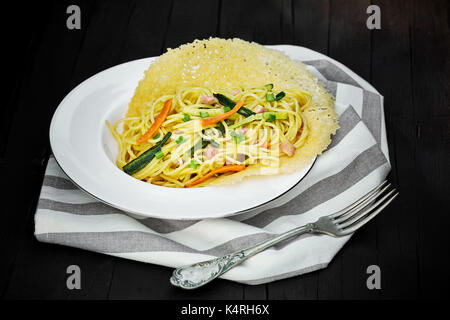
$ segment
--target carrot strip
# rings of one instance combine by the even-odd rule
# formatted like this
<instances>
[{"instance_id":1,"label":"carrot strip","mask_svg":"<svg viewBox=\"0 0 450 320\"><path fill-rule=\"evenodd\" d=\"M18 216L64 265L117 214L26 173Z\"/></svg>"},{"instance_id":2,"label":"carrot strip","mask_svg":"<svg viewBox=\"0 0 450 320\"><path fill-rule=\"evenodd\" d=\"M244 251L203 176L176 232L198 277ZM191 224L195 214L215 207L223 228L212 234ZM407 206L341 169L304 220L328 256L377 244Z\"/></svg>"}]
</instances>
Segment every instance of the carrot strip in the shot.
<instances>
[{"instance_id":1,"label":"carrot strip","mask_svg":"<svg viewBox=\"0 0 450 320\"><path fill-rule=\"evenodd\" d=\"M201 178L190 183L185 186L188 187L188 188L194 186L203 182L210 178L212 176L219 173L229 172L232 171L237 171L235 172L241 171L245 169L245 165L227 165L229 166L224 166L215 170L212 171Z\"/></svg>"},{"instance_id":2,"label":"carrot strip","mask_svg":"<svg viewBox=\"0 0 450 320\"><path fill-rule=\"evenodd\" d=\"M145 134L141 136L141 137L137 139L137 144L141 144L152 138L161 126L162 124L166 119L168 115L172 105L172 99L170 99L165 102L161 112L160 113L156 118L155 121Z\"/></svg>"},{"instance_id":3,"label":"carrot strip","mask_svg":"<svg viewBox=\"0 0 450 320\"><path fill-rule=\"evenodd\" d=\"M211 125L226 119L238 111L243 105L244 104L242 100L238 100L236 103L236 104L233 109L229 111L214 117L213 117L202 119L202 126L206 126Z\"/></svg>"}]
</instances>

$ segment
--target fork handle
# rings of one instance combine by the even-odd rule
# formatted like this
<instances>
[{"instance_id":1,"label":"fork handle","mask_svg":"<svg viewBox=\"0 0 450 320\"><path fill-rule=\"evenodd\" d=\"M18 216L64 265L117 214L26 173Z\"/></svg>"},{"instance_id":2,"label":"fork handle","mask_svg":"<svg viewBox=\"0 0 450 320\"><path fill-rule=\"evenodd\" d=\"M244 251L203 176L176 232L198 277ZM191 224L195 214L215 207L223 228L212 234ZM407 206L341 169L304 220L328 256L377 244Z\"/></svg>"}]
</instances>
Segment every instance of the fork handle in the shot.
<instances>
[{"instance_id":1,"label":"fork handle","mask_svg":"<svg viewBox=\"0 0 450 320\"><path fill-rule=\"evenodd\" d=\"M216 278L236 266L240 264L252 256L289 238L306 233L314 232L317 226L313 223L310 223L303 226L292 229L275 237L248 248L217 258L197 263L179 268L174 271L170 280L171 284L186 289L194 289L202 286Z\"/></svg>"}]
</instances>

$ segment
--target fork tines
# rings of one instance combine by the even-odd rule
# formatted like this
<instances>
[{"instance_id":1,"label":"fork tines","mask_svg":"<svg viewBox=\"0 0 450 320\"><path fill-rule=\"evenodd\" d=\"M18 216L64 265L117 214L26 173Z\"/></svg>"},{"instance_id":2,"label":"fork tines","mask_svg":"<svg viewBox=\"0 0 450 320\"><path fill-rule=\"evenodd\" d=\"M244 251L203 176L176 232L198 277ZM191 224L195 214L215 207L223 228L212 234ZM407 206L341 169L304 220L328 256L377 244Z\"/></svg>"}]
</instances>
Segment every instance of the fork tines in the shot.
<instances>
[{"instance_id":1,"label":"fork tines","mask_svg":"<svg viewBox=\"0 0 450 320\"><path fill-rule=\"evenodd\" d=\"M366 195L348 207L330 216L340 231L346 234L352 233L364 225L376 216L380 212L399 194L395 188L391 187L391 183L385 181L375 188Z\"/></svg>"}]
</instances>

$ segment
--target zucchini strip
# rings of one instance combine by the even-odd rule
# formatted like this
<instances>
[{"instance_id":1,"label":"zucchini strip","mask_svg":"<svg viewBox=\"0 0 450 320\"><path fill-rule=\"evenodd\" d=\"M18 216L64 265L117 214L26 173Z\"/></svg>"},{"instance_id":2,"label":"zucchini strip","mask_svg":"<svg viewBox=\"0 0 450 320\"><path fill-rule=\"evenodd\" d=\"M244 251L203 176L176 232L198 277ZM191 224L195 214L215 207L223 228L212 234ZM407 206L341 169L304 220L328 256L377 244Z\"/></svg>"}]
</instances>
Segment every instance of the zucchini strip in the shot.
<instances>
[{"instance_id":1,"label":"zucchini strip","mask_svg":"<svg viewBox=\"0 0 450 320\"><path fill-rule=\"evenodd\" d=\"M193 156L195 151L201 149L205 148L210 142L211 144L211 140L201 139L195 144L195 145L191 147L191 149L186 152L186 156L190 156L191 157Z\"/></svg>"},{"instance_id":2,"label":"zucchini strip","mask_svg":"<svg viewBox=\"0 0 450 320\"><path fill-rule=\"evenodd\" d=\"M219 103L224 106L233 109L236 104L236 102L224 95L219 93L213 93L214 97L218 99ZM241 107L237 112L245 117L248 117L255 114L253 111L245 107Z\"/></svg>"},{"instance_id":3,"label":"zucchini strip","mask_svg":"<svg viewBox=\"0 0 450 320\"><path fill-rule=\"evenodd\" d=\"M132 175L143 169L148 163L150 163L158 152L161 151L162 146L165 144L172 134L171 132L168 132L159 143L158 143L143 153L138 157L134 159L125 165L122 168L125 173Z\"/></svg>"}]
</instances>

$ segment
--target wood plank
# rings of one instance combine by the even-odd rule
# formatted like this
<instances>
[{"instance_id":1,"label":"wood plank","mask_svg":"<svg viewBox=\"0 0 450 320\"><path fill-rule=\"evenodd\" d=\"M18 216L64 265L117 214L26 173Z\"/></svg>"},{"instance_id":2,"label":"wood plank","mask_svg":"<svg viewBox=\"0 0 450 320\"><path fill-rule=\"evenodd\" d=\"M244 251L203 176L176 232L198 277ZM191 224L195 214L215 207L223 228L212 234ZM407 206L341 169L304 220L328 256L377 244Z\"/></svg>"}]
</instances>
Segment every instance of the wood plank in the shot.
<instances>
[{"instance_id":1,"label":"wood plank","mask_svg":"<svg viewBox=\"0 0 450 320\"><path fill-rule=\"evenodd\" d=\"M450 157L449 129L450 117L440 117L425 121L419 121L417 143L414 156L417 164L416 182L417 186L418 205L415 209L419 217L419 227L417 252L418 260L419 297L427 299L441 299L448 296L448 287L450 283L450 277L448 271L450 267L450 243L447 231L450 225L448 198L450 191L449 177L450 173L449 161Z\"/></svg>"},{"instance_id":2,"label":"wood plank","mask_svg":"<svg viewBox=\"0 0 450 320\"><path fill-rule=\"evenodd\" d=\"M0 230L0 240L7 245L0 247L0 254L2 262L0 266L0 295L6 299L58 299L65 298L92 299L105 298L109 285L109 274L105 269L104 256L72 248L41 243L34 238L34 215L45 167L28 162L19 163L24 169L18 172L9 170L12 165L17 163L2 162L1 167L5 179L1 180L2 186L8 200L2 205L2 218L6 227ZM82 290L67 290L66 283L67 276L66 271L69 265L76 265L80 266L82 274L81 282Z\"/></svg>"},{"instance_id":3,"label":"wood plank","mask_svg":"<svg viewBox=\"0 0 450 320\"><path fill-rule=\"evenodd\" d=\"M449 251L449 237L447 232L443 231L450 227L450 223L447 200L449 192L448 139L448 126L450 114L448 76L448 59L450 51L450 34L448 26L448 16L449 4L445 1L435 1L425 2L415 1L414 6L411 32L412 50L412 76L414 112L416 121L416 138L414 154L417 197L417 205L415 209L419 217L418 224L419 228L417 252L419 261L419 292L421 298L441 298L448 295L448 287L450 280L448 271L450 266Z\"/></svg>"},{"instance_id":4,"label":"wood plank","mask_svg":"<svg viewBox=\"0 0 450 320\"><path fill-rule=\"evenodd\" d=\"M194 299L242 299L243 295L242 285L240 284L219 279L210 284L193 291L188 291L171 286L169 280L173 270L172 268L121 259L118 259L115 264L114 276L111 285L111 289L108 298L111 299Z\"/></svg>"},{"instance_id":5,"label":"wood plank","mask_svg":"<svg viewBox=\"0 0 450 320\"><path fill-rule=\"evenodd\" d=\"M97 73L118 64L120 56L121 49L125 42L127 27L134 8L133 1L99 1L94 4L93 10L93 14L87 26L88 30L84 39L77 61L71 81L71 87L74 87L83 81Z\"/></svg>"},{"instance_id":6,"label":"wood plank","mask_svg":"<svg viewBox=\"0 0 450 320\"><path fill-rule=\"evenodd\" d=\"M174 0L172 11L169 19L170 23L167 32L165 40L165 48L175 48L183 44L192 42L196 39L206 39L210 37L214 37L218 35L218 30L220 21L219 10L220 0Z\"/></svg>"},{"instance_id":7,"label":"wood plank","mask_svg":"<svg viewBox=\"0 0 450 320\"><path fill-rule=\"evenodd\" d=\"M8 199L8 201L3 201L1 210L2 226L0 229L0 240L3 245L0 248L0 255L2 263L0 265L0 296L3 296L9 284L17 254L23 242L23 237L27 237L27 232L26 223L32 213L30 209L36 202L36 190L40 189L42 178L42 169L29 163L22 163L24 169L17 171L9 169L13 164L2 160L0 167L3 173L0 183L4 194L4 199Z\"/></svg>"},{"instance_id":8,"label":"wood plank","mask_svg":"<svg viewBox=\"0 0 450 320\"><path fill-rule=\"evenodd\" d=\"M343 272L342 268L343 264L342 254L340 251L329 264L326 268L318 271L317 288L317 299L321 300L325 300L332 299L330 300L342 299L343 295L342 280L343 282Z\"/></svg>"},{"instance_id":9,"label":"wood plank","mask_svg":"<svg viewBox=\"0 0 450 320\"><path fill-rule=\"evenodd\" d=\"M293 44L294 42L295 27L294 23L295 21L294 14L295 16L294 9L294 0L282 0L281 9L281 26L282 40L281 40L283 44Z\"/></svg>"},{"instance_id":10,"label":"wood plank","mask_svg":"<svg viewBox=\"0 0 450 320\"><path fill-rule=\"evenodd\" d=\"M293 8L294 30L294 42L296 45L303 46L322 53L327 54L328 50L329 17L330 15L330 2L327 0L309 0L305 1L293 1Z\"/></svg>"},{"instance_id":11,"label":"wood plank","mask_svg":"<svg viewBox=\"0 0 450 320\"><path fill-rule=\"evenodd\" d=\"M415 177L411 175L411 171L415 171L415 163L409 160L414 157L410 146L415 141L414 119L411 112L412 106L411 67L411 45L409 36L412 6L410 1L382 1L372 3L380 6L382 21L381 30L372 30L372 83L384 96L386 121L392 171L388 179L400 189L400 197L393 202L375 221L378 233L377 241L378 261L381 271L381 295L382 299L400 298L416 298L418 294L416 245L416 237L418 229L418 213L415 209L416 203ZM403 139L407 139L407 143L404 143Z\"/></svg>"},{"instance_id":12,"label":"wood plank","mask_svg":"<svg viewBox=\"0 0 450 320\"><path fill-rule=\"evenodd\" d=\"M330 2L330 15L329 48L328 52L331 57L342 63L367 80L369 80L370 74L371 53L370 32L366 27L366 20L368 16L365 9L370 5L370 1L360 1L352 0L350 1L340 0Z\"/></svg>"},{"instance_id":13,"label":"wood plank","mask_svg":"<svg viewBox=\"0 0 450 320\"><path fill-rule=\"evenodd\" d=\"M106 299L111 277L111 267L113 258L95 253L69 247L37 242L33 236L33 223L34 207L29 208L29 219L27 222L27 226L25 243L18 256L10 280L9 285L4 295L4 299L102 299ZM69 290L66 285L67 277L68 279L67 268L72 265L79 266L81 271L81 290Z\"/></svg>"},{"instance_id":14,"label":"wood plank","mask_svg":"<svg viewBox=\"0 0 450 320\"><path fill-rule=\"evenodd\" d=\"M365 9L370 5L370 1L343 1L339 0L330 2L330 12L329 55L333 58L341 62L354 71L363 78L370 82L371 68L371 40L370 31L366 26L366 20L368 16ZM377 250L376 246L377 232L375 223L371 223L361 229L352 237L339 254L342 260L342 298L347 299L368 299L378 297L379 293L374 290L367 290L366 283L367 276L366 269L369 265L377 264Z\"/></svg>"},{"instance_id":15,"label":"wood plank","mask_svg":"<svg viewBox=\"0 0 450 320\"><path fill-rule=\"evenodd\" d=\"M432 117L450 116L450 85L448 79L450 48L450 33L448 23L448 15L449 5L448 1L436 0L427 2L415 1L414 6L412 29L413 78L415 89L421 89L415 92L415 110L418 118L423 119L428 119Z\"/></svg>"},{"instance_id":16,"label":"wood plank","mask_svg":"<svg viewBox=\"0 0 450 320\"><path fill-rule=\"evenodd\" d=\"M66 8L72 3L68 1L60 1L51 5L49 16L50 16L44 36L40 43L30 74L21 87L17 103L14 107L15 113L12 119L6 147L3 156L8 159L17 158L35 158L44 159L49 151L48 132L51 116L59 103L67 92L69 82L76 59L76 55L84 36L84 29L78 30L69 30L66 26ZM81 20L88 19L90 1L80 1L82 9ZM22 142L30 140L30 132L33 137L33 143L28 144L26 149Z\"/></svg>"},{"instance_id":17,"label":"wood plank","mask_svg":"<svg viewBox=\"0 0 450 320\"><path fill-rule=\"evenodd\" d=\"M172 1L161 0L157 1L152 1L140 0L135 2L131 17L126 32L125 41L120 51L120 62L130 61L132 60L160 55L165 47L165 36L169 23L168 17L171 11Z\"/></svg>"},{"instance_id":18,"label":"wood plank","mask_svg":"<svg viewBox=\"0 0 450 320\"><path fill-rule=\"evenodd\" d=\"M31 218L27 223L29 235L24 246L17 257L9 288L5 295L9 297L28 297L32 298L47 297L52 297L60 299L107 298L114 266L114 259L110 257L80 250L39 243L32 236L33 222ZM125 32L131 12L132 4L125 2L117 2L101 1L94 4L91 15L85 22L86 34L78 44L81 49L75 67L72 64L67 72L71 88L86 78L108 67L117 64L121 45L124 41ZM67 277L66 270L67 266L73 264L80 266L82 273L82 288L87 286L88 290L68 290L65 282ZM61 53L58 61L62 61L69 56L78 56L70 51ZM64 73L64 70L59 70L53 77L57 82L59 73ZM55 68L58 63L49 61L51 68ZM86 7L80 6L82 11L90 9L86 4ZM56 9L55 17L59 17L60 13ZM62 27L59 25L54 25L55 29ZM42 276L42 270L48 271ZM58 32L53 29L49 32ZM47 44L47 48L53 48Z\"/></svg>"},{"instance_id":19,"label":"wood plank","mask_svg":"<svg viewBox=\"0 0 450 320\"><path fill-rule=\"evenodd\" d=\"M293 1L294 35L294 43L328 55L329 47L330 9L330 2L325 0L315 1ZM294 293L290 298L294 299L296 295L300 298L315 299L337 299L341 297L342 263L342 258L339 253L330 264L326 268L313 273L304 279L300 276L296 278L292 286L306 288L312 286L312 289L303 289L297 294ZM284 282L289 283L289 278Z\"/></svg>"},{"instance_id":20,"label":"wood plank","mask_svg":"<svg viewBox=\"0 0 450 320\"><path fill-rule=\"evenodd\" d=\"M21 12L21 19L1 19L1 30L6 31L2 33L3 41L8 44L8 49L3 51L3 55L5 63L2 70L4 81L2 88L3 94L3 98L6 103L0 114L0 157L4 154L13 117L16 110L15 106L19 97L19 93L24 81L29 75L38 47L39 42L42 38L43 34L48 22L49 4L45 3L38 4L34 2L28 6L28 10L21 10L22 4L15 2L9 8L10 12ZM16 32L9 32L12 28Z\"/></svg>"},{"instance_id":21,"label":"wood plank","mask_svg":"<svg viewBox=\"0 0 450 320\"><path fill-rule=\"evenodd\" d=\"M244 285L244 290L242 299L245 300L267 300L268 298L268 289L266 284L261 284L259 285Z\"/></svg>"},{"instance_id":22,"label":"wood plank","mask_svg":"<svg viewBox=\"0 0 450 320\"><path fill-rule=\"evenodd\" d=\"M313 272L302 275L277 281L267 284L268 288L268 300L295 300L299 299L304 300L312 300L317 299L318 291L318 276L317 272Z\"/></svg>"},{"instance_id":23,"label":"wood plank","mask_svg":"<svg viewBox=\"0 0 450 320\"><path fill-rule=\"evenodd\" d=\"M285 9L287 1L253 0L242 1L238 0L228 0L222 2L219 33L222 38L232 38L237 37L249 41L253 41L265 45L287 43L292 36L290 29L285 27L292 24L290 16L290 11ZM253 10L256 8L263 8L259 10Z\"/></svg>"},{"instance_id":24,"label":"wood plank","mask_svg":"<svg viewBox=\"0 0 450 320\"><path fill-rule=\"evenodd\" d=\"M25 72L26 77L19 87L18 96L9 107L14 111L9 116L11 130L7 140L8 144L3 155L6 159L2 160L2 168L9 168L13 166L20 166L24 169L19 172L14 171L15 176L5 180L8 184L8 188L1 189L11 192L4 203L2 217L8 227L2 230L2 239L9 244L2 252L1 294L7 296L13 296L20 291L25 290L32 285L18 277L18 285L16 293L14 285L17 275L16 271L20 262L19 252L26 244L34 242L33 229L33 215L40 190L45 163L45 154L48 149L48 128L44 128L46 122L50 117L56 104L68 86L70 74L76 57L73 55L73 51L78 49L85 31L69 31L66 27L66 9L70 2L66 1L61 1L53 5L39 5L37 9L33 6L26 7L31 11L23 10L25 17L30 17L29 22L24 22L26 26L35 28L37 35L33 40L28 54L29 63ZM23 141L29 141L29 132L33 132L34 143L30 144L28 149L23 148ZM82 19L88 18L88 9L82 13ZM22 59L21 53L17 52L16 59ZM26 158L23 153L31 151ZM6 175L12 170L3 170ZM21 61L17 61L16 65L20 65ZM6 274L8 279L3 278Z\"/></svg>"}]
</instances>

